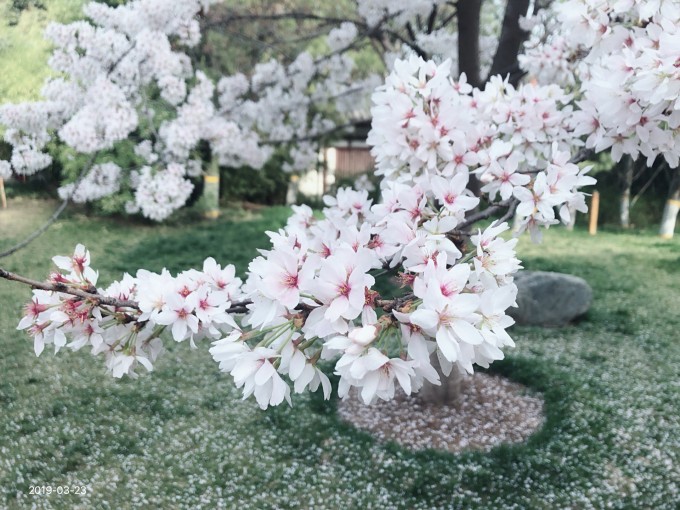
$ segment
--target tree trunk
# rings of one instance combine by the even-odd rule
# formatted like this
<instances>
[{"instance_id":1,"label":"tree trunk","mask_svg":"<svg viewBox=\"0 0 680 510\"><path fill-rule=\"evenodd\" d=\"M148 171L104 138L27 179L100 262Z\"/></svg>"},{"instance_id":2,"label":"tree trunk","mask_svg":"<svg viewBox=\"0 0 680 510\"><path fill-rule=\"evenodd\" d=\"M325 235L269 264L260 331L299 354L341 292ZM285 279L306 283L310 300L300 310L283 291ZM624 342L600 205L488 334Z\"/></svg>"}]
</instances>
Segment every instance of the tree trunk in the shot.
<instances>
[{"instance_id":1,"label":"tree trunk","mask_svg":"<svg viewBox=\"0 0 680 510\"><path fill-rule=\"evenodd\" d=\"M212 158L204 174L204 186L203 193L199 202L199 207L202 212L204 217L210 219L214 219L218 218L220 213L219 206L219 196L220 174L219 164L216 158Z\"/></svg>"},{"instance_id":2,"label":"tree trunk","mask_svg":"<svg viewBox=\"0 0 680 510\"><path fill-rule=\"evenodd\" d=\"M620 212L619 216L620 220L620 226L626 229L630 227L630 210L631 188L633 180L634 168L635 167L633 159L629 155L625 155L620 164L621 165L620 170L621 192L620 199Z\"/></svg>"},{"instance_id":3,"label":"tree trunk","mask_svg":"<svg viewBox=\"0 0 680 510\"><path fill-rule=\"evenodd\" d=\"M7 209L7 201L5 191L4 183L4 179L0 177L0 201L3 209Z\"/></svg>"},{"instance_id":4,"label":"tree trunk","mask_svg":"<svg viewBox=\"0 0 680 510\"><path fill-rule=\"evenodd\" d=\"M516 87L524 73L520 69L517 57L522 44L529 34L519 27L519 17L527 14L531 0L508 0L504 16L502 28L497 48L487 80L492 76L499 75L503 78L508 75L510 76L509 82ZM461 0L458 5L467 3L467 0Z\"/></svg>"},{"instance_id":5,"label":"tree trunk","mask_svg":"<svg viewBox=\"0 0 680 510\"><path fill-rule=\"evenodd\" d=\"M677 217L680 210L680 169L676 169L675 174L671 182L669 193L664 209L659 233L662 238L667 239L671 239L674 234L675 226Z\"/></svg>"},{"instance_id":6,"label":"tree trunk","mask_svg":"<svg viewBox=\"0 0 680 510\"><path fill-rule=\"evenodd\" d=\"M481 87L480 56L479 40L480 30L480 13L482 0L461 0L457 4L458 44L458 57L459 73L465 73L468 81L472 86Z\"/></svg>"},{"instance_id":7,"label":"tree trunk","mask_svg":"<svg viewBox=\"0 0 680 510\"><path fill-rule=\"evenodd\" d=\"M575 207L571 206L569 206L570 219L568 223L566 225L566 229L569 231L573 231L575 226L576 220L577 211Z\"/></svg>"},{"instance_id":8,"label":"tree trunk","mask_svg":"<svg viewBox=\"0 0 680 510\"><path fill-rule=\"evenodd\" d=\"M437 371L440 377L441 385L434 385L426 381L418 394L419 398L424 402L431 404L459 406L465 386L466 375L454 364L451 372L448 377L444 375L441 369L436 351L432 354L431 361L432 365Z\"/></svg>"}]
</instances>

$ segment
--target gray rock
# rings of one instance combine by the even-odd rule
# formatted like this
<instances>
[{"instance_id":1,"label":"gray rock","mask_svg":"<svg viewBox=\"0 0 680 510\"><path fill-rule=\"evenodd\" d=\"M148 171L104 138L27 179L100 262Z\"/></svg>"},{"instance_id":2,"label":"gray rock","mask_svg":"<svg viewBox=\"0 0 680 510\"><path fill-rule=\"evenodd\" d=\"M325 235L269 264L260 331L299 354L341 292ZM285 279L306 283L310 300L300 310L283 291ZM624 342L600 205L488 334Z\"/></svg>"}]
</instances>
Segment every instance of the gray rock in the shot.
<instances>
[{"instance_id":1,"label":"gray rock","mask_svg":"<svg viewBox=\"0 0 680 510\"><path fill-rule=\"evenodd\" d=\"M517 324L524 325L553 326L563 326L587 312L592 302L592 289L584 279L571 275L553 272L533 271L520 271L515 278L515 282L518 288L517 302L518 308L510 307L507 313L514 318Z\"/></svg>"}]
</instances>

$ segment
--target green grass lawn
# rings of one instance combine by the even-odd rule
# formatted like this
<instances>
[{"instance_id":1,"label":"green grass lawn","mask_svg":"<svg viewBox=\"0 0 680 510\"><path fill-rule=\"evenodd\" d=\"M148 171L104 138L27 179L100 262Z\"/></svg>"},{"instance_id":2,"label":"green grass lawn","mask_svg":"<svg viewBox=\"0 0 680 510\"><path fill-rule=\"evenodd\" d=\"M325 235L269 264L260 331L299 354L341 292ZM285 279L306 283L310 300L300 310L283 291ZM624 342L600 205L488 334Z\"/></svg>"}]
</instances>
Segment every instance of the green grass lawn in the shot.
<instances>
[{"instance_id":1,"label":"green grass lawn","mask_svg":"<svg viewBox=\"0 0 680 510\"><path fill-rule=\"evenodd\" d=\"M282 407L262 412L252 400L242 401L229 378L219 372L204 344L192 352L186 344L176 345L157 362L155 371L136 380L115 380L105 374L101 359L92 359L86 352L33 355L32 342L15 328L30 292L25 286L0 281L0 508L286 508L373 509L494 508L677 508L680 491L680 241L663 242L651 234L600 233L595 238L579 231L550 230L542 247L523 240L519 252L527 268L564 271L584 277L594 288L595 302L587 317L576 325L561 329L517 328L512 332L518 346L493 368L544 393L548 418L545 427L525 444L495 449L488 453L445 454L432 451L413 453L392 444L382 444L338 421L332 404L313 396L294 396L294 408ZM51 255L69 253L79 241L89 247L102 285L140 267L157 270L164 266L176 271L199 263L208 255L244 269L257 248L268 244L263 231L282 225L288 212L282 208L251 214L226 215L216 222L154 226L95 219L72 212L26 250L0 262L3 267L40 279L48 275ZM0 210L0 249L19 239L24 231L48 216L50 204L25 198L11 201L9 210ZM85 485L85 496L28 496L30 485Z\"/></svg>"}]
</instances>

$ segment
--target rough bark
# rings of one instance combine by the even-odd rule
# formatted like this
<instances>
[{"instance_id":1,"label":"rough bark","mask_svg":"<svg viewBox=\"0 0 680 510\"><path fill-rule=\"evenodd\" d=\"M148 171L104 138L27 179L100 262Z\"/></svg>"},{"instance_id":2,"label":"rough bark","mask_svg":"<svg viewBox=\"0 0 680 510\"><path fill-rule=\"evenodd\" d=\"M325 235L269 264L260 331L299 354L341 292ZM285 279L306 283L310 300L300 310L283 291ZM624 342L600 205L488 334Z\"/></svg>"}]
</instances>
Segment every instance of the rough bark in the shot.
<instances>
[{"instance_id":1,"label":"rough bark","mask_svg":"<svg viewBox=\"0 0 680 510\"><path fill-rule=\"evenodd\" d=\"M668 198L664 208L659 235L666 239L670 239L673 237L678 214L680 211L680 170L676 169L675 173L670 186Z\"/></svg>"},{"instance_id":2,"label":"rough bark","mask_svg":"<svg viewBox=\"0 0 680 510\"><path fill-rule=\"evenodd\" d=\"M520 70L517 58L521 45L529 34L519 27L519 19L521 15L526 15L530 4L530 0L508 0L505 12L500 36L498 45L487 80L492 76L499 75L503 77L509 75L511 84L517 85L524 73ZM466 0L462 0L461 4L467 3Z\"/></svg>"},{"instance_id":3,"label":"rough bark","mask_svg":"<svg viewBox=\"0 0 680 510\"><path fill-rule=\"evenodd\" d=\"M479 56L480 52L479 44L480 28L480 13L482 0L462 0L457 3L458 43L458 56L459 72L466 74L468 83L476 87L481 87L482 83L481 77Z\"/></svg>"},{"instance_id":4,"label":"rough bark","mask_svg":"<svg viewBox=\"0 0 680 510\"><path fill-rule=\"evenodd\" d=\"M434 385L426 381L418 394L420 399L424 402L431 404L446 405L452 405L456 406L460 405L461 398L465 388L465 375L455 364L449 376L445 376L442 372L436 352L432 354L431 363L440 375L441 385Z\"/></svg>"}]
</instances>

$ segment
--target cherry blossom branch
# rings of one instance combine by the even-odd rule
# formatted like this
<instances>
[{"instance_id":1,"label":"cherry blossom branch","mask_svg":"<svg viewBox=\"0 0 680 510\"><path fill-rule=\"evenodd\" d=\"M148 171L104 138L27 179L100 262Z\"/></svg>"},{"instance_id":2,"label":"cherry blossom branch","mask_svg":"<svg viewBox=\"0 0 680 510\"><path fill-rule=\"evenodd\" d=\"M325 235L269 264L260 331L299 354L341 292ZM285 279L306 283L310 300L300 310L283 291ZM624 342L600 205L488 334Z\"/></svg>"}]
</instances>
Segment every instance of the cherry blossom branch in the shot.
<instances>
[{"instance_id":1,"label":"cherry blossom branch","mask_svg":"<svg viewBox=\"0 0 680 510\"><path fill-rule=\"evenodd\" d=\"M511 198L490 206L483 210L466 218L462 223L457 226L456 235L470 235L465 229L476 222L490 217L506 208L507 210L497 223L502 223L511 219L514 215L519 202L516 198L512 197ZM570 159L569 162L575 164L591 159L595 154L593 150L583 148Z\"/></svg>"},{"instance_id":2,"label":"cherry blossom branch","mask_svg":"<svg viewBox=\"0 0 680 510\"><path fill-rule=\"evenodd\" d=\"M569 163L577 164L578 163L592 159L595 155L595 150L587 148L581 148L573 157L569 159Z\"/></svg>"},{"instance_id":3,"label":"cherry blossom branch","mask_svg":"<svg viewBox=\"0 0 680 510\"><path fill-rule=\"evenodd\" d=\"M510 199L510 205L506 213L499 219L497 223L500 224L505 222L509 220L514 217L517 208L520 202L514 197Z\"/></svg>"},{"instance_id":4,"label":"cherry blossom branch","mask_svg":"<svg viewBox=\"0 0 680 510\"><path fill-rule=\"evenodd\" d=\"M464 229L477 222L481 220L486 219L501 211L506 208L510 207L513 199L511 198L488 207L482 211L467 217L464 221L457 226L458 230L464 231Z\"/></svg>"},{"instance_id":5,"label":"cherry blossom branch","mask_svg":"<svg viewBox=\"0 0 680 510\"><path fill-rule=\"evenodd\" d=\"M415 299L415 294L408 294L401 297L388 300L378 299L374 301L376 307L382 308L386 312L390 313L394 310L400 308L408 302Z\"/></svg>"},{"instance_id":6,"label":"cherry blossom branch","mask_svg":"<svg viewBox=\"0 0 680 510\"><path fill-rule=\"evenodd\" d=\"M33 280L0 268L0 277L12 281L14 281L28 285L35 289L63 293L71 295L95 302L99 304L111 306L118 308L130 308L139 310L139 305L134 301L122 300L110 297L100 295L95 291L88 291L71 287L59 282L52 283Z\"/></svg>"},{"instance_id":7,"label":"cherry blossom branch","mask_svg":"<svg viewBox=\"0 0 680 510\"><path fill-rule=\"evenodd\" d=\"M29 286L33 288L47 291L64 293L92 301L102 305L111 306L117 308L128 308L136 310L140 310L139 305L136 301L130 300L123 300L99 294L96 290L90 291L70 287L62 283L56 283L42 282L25 277L0 268L0 277L10 281L15 281ZM247 305L251 304L252 300L245 300L236 302L226 309L226 313L248 313Z\"/></svg>"}]
</instances>

